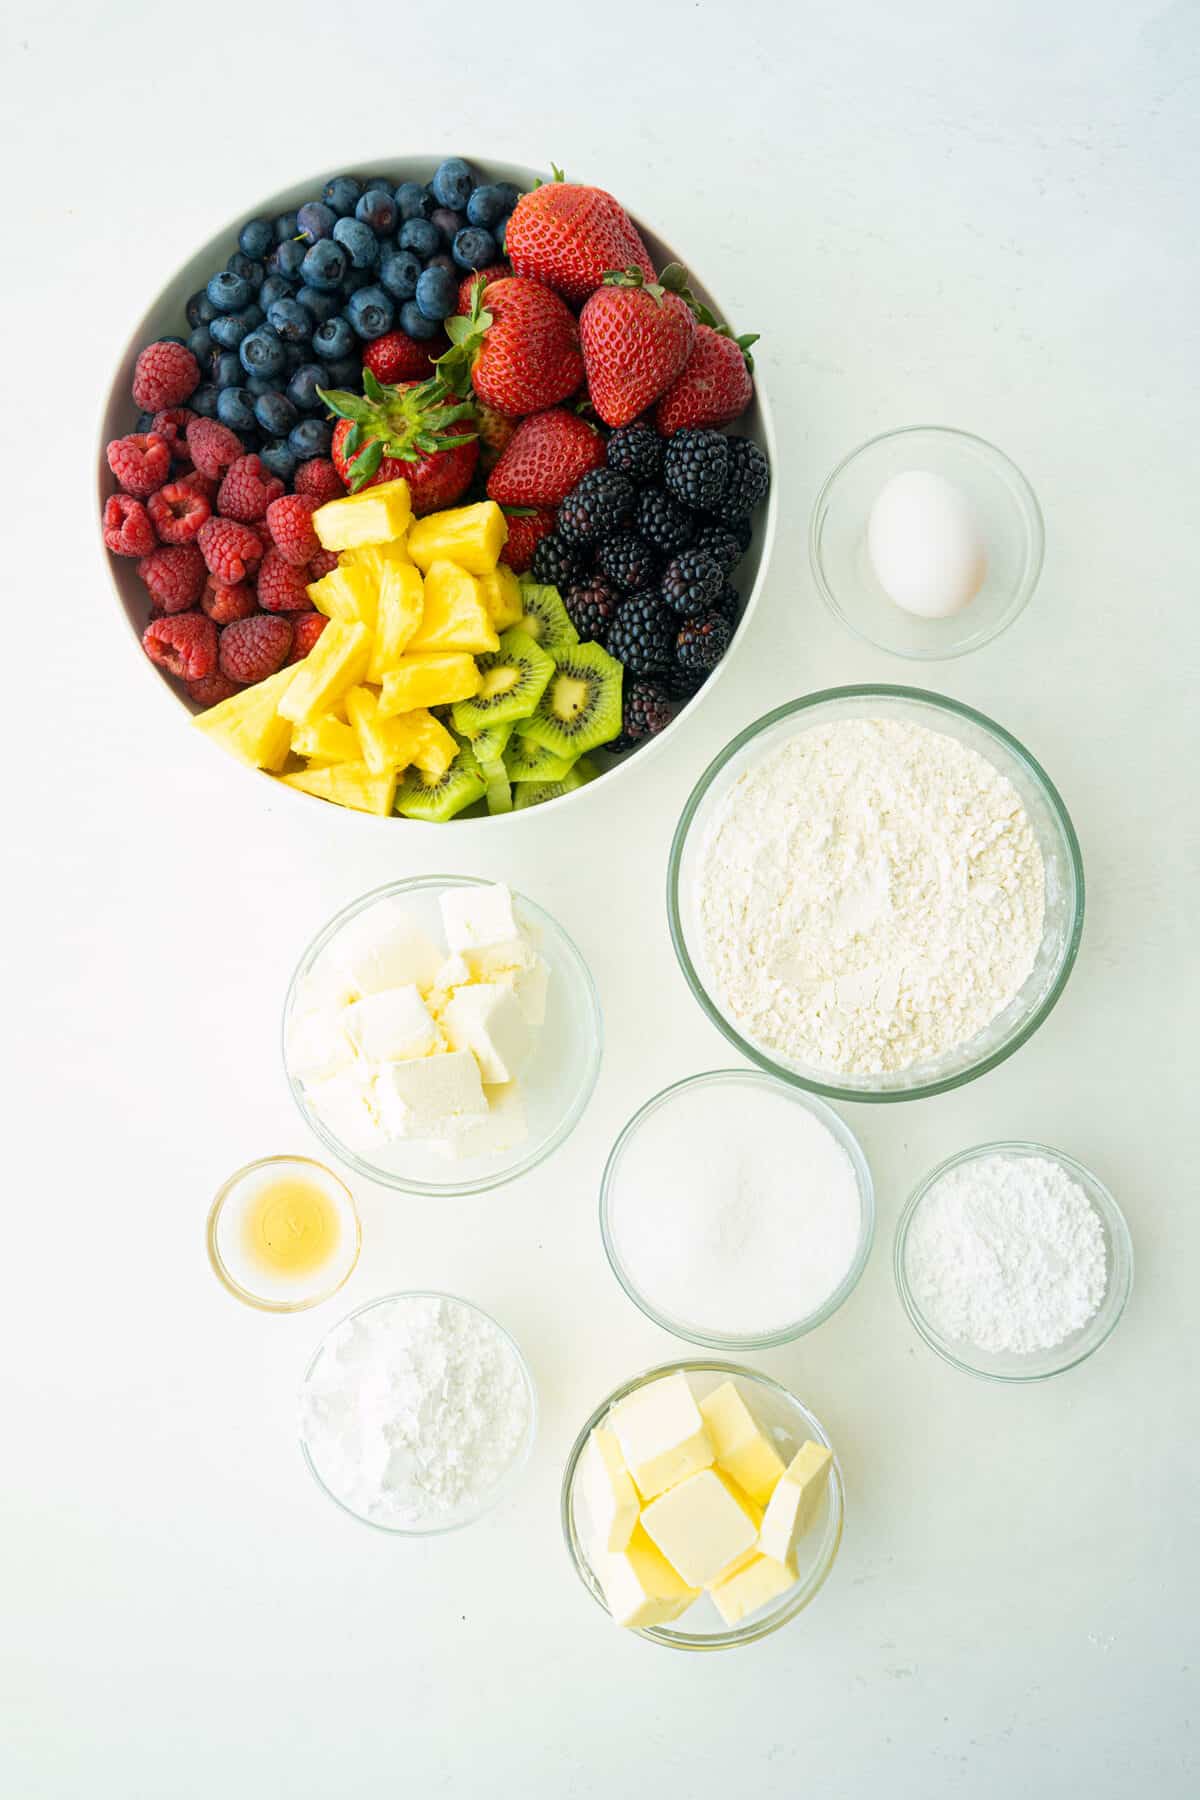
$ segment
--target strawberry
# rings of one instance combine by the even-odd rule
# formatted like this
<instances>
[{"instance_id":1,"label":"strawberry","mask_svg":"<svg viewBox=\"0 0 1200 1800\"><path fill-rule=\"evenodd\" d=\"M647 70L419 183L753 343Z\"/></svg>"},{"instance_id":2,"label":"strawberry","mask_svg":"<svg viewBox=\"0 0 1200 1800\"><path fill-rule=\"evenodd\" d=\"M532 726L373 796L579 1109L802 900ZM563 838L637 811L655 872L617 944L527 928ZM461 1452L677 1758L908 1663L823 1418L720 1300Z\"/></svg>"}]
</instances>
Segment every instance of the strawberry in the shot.
<instances>
[{"instance_id":1,"label":"strawberry","mask_svg":"<svg viewBox=\"0 0 1200 1800\"><path fill-rule=\"evenodd\" d=\"M609 274L583 307L579 324L590 398L601 419L613 428L628 424L664 392L684 368L693 346L697 320L678 290L686 279L678 265L670 265L660 282L645 284L637 267Z\"/></svg>"},{"instance_id":2,"label":"strawberry","mask_svg":"<svg viewBox=\"0 0 1200 1800\"><path fill-rule=\"evenodd\" d=\"M485 284L512 276L513 272L508 262L500 262L466 274L459 285L456 313L466 317L472 312L472 302L475 284L482 279Z\"/></svg>"},{"instance_id":3,"label":"strawberry","mask_svg":"<svg viewBox=\"0 0 1200 1800\"><path fill-rule=\"evenodd\" d=\"M511 277L489 282L477 279L472 292L470 313L445 320L453 348L439 360L439 372L461 394L471 385L479 399L500 413L517 417L552 406L574 393L584 378L578 323L562 299L538 282Z\"/></svg>"},{"instance_id":4,"label":"strawberry","mask_svg":"<svg viewBox=\"0 0 1200 1800\"><path fill-rule=\"evenodd\" d=\"M331 451L334 466L351 491L402 477L409 482L414 513L421 514L450 505L462 495L472 479L480 454L473 405L458 401L441 378L383 386L369 368L363 368L363 396L337 390L324 392L325 405L337 416Z\"/></svg>"},{"instance_id":5,"label":"strawberry","mask_svg":"<svg viewBox=\"0 0 1200 1800\"><path fill-rule=\"evenodd\" d=\"M529 569L537 543L555 529L555 513L547 509L515 509L505 511L508 534L501 560L516 573L524 573Z\"/></svg>"},{"instance_id":6,"label":"strawberry","mask_svg":"<svg viewBox=\"0 0 1200 1800\"><path fill-rule=\"evenodd\" d=\"M440 330L432 340L418 340L399 330L394 330L368 343L363 349L363 362L383 384L394 383L403 380L428 378L432 373L432 366L449 345Z\"/></svg>"},{"instance_id":7,"label":"strawberry","mask_svg":"<svg viewBox=\"0 0 1200 1800\"><path fill-rule=\"evenodd\" d=\"M657 430L666 437L685 427L717 427L733 421L745 411L753 396L751 344L757 341L757 333L734 338L725 327L701 321L696 326L694 347L681 372L659 400L654 413Z\"/></svg>"},{"instance_id":8,"label":"strawberry","mask_svg":"<svg viewBox=\"0 0 1200 1800\"><path fill-rule=\"evenodd\" d=\"M600 286L607 271L635 266L648 283L656 280L653 264L637 229L613 196L598 188L565 182L557 169L554 180L521 197L509 220L505 236L505 250L516 274L544 282L570 301L583 301Z\"/></svg>"},{"instance_id":9,"label":"strawberry","mask_svg":"<svg viewBox=\"0 0 1200 1800\"><path fill-rule=\"evenodd\" d=\"M556 507L585 473L605 462L605 445L595 426L563 407L532 414L521 421L487 481L488 496L503 506Z\"/></svg>"},{"instance_id":10,"label":"strawberry","mask_svg":"<svg viewBox=\"0 0 1200 1800\"><path fill-rule=\"evenodd\" d=\"M514 434L518 421L481 403L476 408L478 415L478 431L480 443L480 467L485 474L493 468Z\"/></svg>"}]
</instances>

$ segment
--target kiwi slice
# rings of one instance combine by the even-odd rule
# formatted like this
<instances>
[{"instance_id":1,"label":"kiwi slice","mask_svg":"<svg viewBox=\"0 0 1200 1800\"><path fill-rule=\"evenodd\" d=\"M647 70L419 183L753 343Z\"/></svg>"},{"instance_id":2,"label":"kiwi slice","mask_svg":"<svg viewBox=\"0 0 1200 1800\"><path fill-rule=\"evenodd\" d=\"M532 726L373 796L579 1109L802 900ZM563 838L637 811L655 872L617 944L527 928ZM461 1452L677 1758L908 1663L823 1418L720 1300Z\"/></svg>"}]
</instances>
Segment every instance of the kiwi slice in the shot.
<instances>
[{"instance_id":1,"label":"kiwi slice","mask_svg":"<svg viewBox=\"0 0 1200 1800\"><path fill-rule=\"evenodd\" d=\"M511 783L522 783L531 781L552 782L562 780L576 759L571 756L560 756L527 738L514 734L504 752L504 764Z\"/></svg>"},{"instance_id":2,"label":"kiwi slice","mask_svg":"<svg viewBox=\"0 0 1200 1800\"><path fill-rule=\"evenodd\" d=\"M486 786L485 797L489 814L509 813L514 807L513 789L503 763L499 763L484 775Z\"/></svg>"},{"instance_id":3,"label":"kiwi slice","mask_svg":"<svg viewBox=\"0 0 1200 1800\"><path fill-rule=\"evenodd\" d=\"M473 740L492 725L529 717L554 671L553 658L519 627L513 626L501 636L498 650L479 655L476 660L480 676L480 687L472 699L456 701L450 711L455 731Z\"/></svg>"},{"instance_id":4,"label":"kiwi slice","mask_svg":"<svg viewBox=\"0 0 1200 1800\"><path fill-rule=\"evenodd\" d=\"M599 771L586 757L582 757L570 767L560 780L535 782L527 781L518 784L515 789L514 810L522 810L562 796L575 790L595 778Z\"/></svg>"},{"instance_id":5,"label":"kiwi slice","mask_svg":"<svg viewBox=\"0 0 1200 1800\"><path fill-rule=\"evenodd\" d=\"M558 755L574 757L618 736L622 722L622 664L608 654L598 642L573 645L556 655L556 667L532 714L517 727L518 733Z\"/></svg>"},{"instance_id":6,"label":"kiwi slice","mask_svg":"<svg viewBox=\"0 0 1200 1800\"><path fill-rule=\"evenodd\" d=\"M460 751L443 775L438 777L426 774L413 766L408 769L397 788L395 810L407 818L429 822L445 822L485 796L486 783L473 756L465 749Z\"/></svg>"},{"instance_id":7,"label":"kiwi slice","mask_svg":"<svg viewBox=\"0 0 1200 1800\"><path fill-rule=\"evenodd\" d=\"M523 579L520 584L523 616L512 629L519 629L538 643L544 651L556 658L560 652L579 642L578 633L571 621L557 588Z\"/></svg>"},{"instance_id":8,"label":"kiwi slice","mask_svg":"<svg viewBox=\"0 0 1200 1800\"><path fill-rule=\"evenodd\" d=\"M503 758L513 730L513 721L506 721L491 726L470 740L471 751L486 777L496 767L503 765Z\"/></svg>"}]
</instances>

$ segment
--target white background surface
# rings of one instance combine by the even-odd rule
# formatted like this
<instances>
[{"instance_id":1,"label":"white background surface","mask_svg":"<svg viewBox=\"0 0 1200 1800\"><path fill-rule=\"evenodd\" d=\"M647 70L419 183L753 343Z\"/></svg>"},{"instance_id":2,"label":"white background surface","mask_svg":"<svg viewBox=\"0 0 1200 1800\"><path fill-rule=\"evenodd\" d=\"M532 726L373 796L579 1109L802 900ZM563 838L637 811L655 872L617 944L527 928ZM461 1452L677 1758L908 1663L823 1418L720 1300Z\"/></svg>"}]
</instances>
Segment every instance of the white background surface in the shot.
<instances>
[{"instance_id":1,"label":"white background surface","mask_svg":"<svg viewBox=\"0 0 1200 1800\"><path fill-rule=\"evenodd\" d=\"M5 801L10 849L5 1097L10 1103L0 1319L0 1792L19 1800L267 1800L403 1792L436 1795L1005 1795L1196 1792L1196 1192L1184 1139L1194 1142L1197 222L1199 16L1189 3L646 6L504 8L36 6L24 0L5 17ZM134 659L96 551L92 433L108 371L142 306L178 263L237 209L313 170L421 149L494 153L600 180L686 249L742 329L757 329L780 439L781 526L767 593L728 678L640 779L597 787L580 808L511 830L378 831L349 815L281 803L189 730ZM558 1474L580 1419L613 1383L677 1350L626 1302L604 1265L594 1211L603 1155L626 1115L664 1083L731 1059L686 992L667 941L662 880L671 826L697 773L734 731L773 704L820 686L910 673L843 634L822 610L806 567L807 510L832 462L874 431L918 420L960 424L996 440L1028 471L1048 516L1047 568L1029 613L1002 641L927 681L999 718L1043 760L1074 814L1088 867L1088 922L1075 976L1050 1022L1013 1061L961 1092L913 1106L850 1111L876 1169L881 1224L867 1276L838 1317L806 1341L752 1360L794 1386L828 1425L845 1463L850 1510L840 1563L811 1611L759 1647L714 1658L669 1654L611 1629L571 1574L557 1531ZM608 1019L606 1064L584 1126L539 1174L493 1196L432 1206L361 1186L366 1250L334 1308L282 1321L243 1311L216 1286L202 1254L208 1196L235 1164L307 1142L277 1067L278 1008L297 951L336 906L383 879L435 866L512 880L559 914L591 959ZM392 1542L343 1519L306 1479L293 1438L293 1388L314 1343L342 1307L399 1285L449 1286L495 1310L525 1346L540 1385L543 1428L527 1482L507 1509L468 1533L423 1545ZM1025 1392L964 1379L924 1350L901 1314L890 1277L891 1230L908 1189L933 1162L968 1143L1004 1135L1050 1140L1095 1168L1127 1208L1138 1255L1136 1293L1117 1336L1079 1372Z\"/></svg>"}]
</instances>

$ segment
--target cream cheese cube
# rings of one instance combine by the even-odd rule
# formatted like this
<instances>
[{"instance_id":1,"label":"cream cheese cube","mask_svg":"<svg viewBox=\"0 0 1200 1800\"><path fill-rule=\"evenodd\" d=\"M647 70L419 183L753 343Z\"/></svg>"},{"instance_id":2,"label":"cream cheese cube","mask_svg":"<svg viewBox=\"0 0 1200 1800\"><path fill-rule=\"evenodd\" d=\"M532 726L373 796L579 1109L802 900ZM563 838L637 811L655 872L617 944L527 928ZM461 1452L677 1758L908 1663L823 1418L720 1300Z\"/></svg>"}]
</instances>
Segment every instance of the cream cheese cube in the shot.
<instances>
[{"instance_id":1,"label":"cream cheese cube","mask_svg":"<svg viewBox=\"0 0 1200 1800\"><path fill-rule=\"evenodd\" d=\"M353 1068L322 1079L304 1084L305 1098L312 1109L335 1138L351 1150L366 1151L386 1143L389 1135L381 1122L370 1083L359 1069Z\"/></svg>"},{"instance_id":2,"label":"cream cheese cube","mask_svg":"<svg viewBox=\"0 0 1200 1800\"><path fill-rule=\"evenodd\" d=\"M356 1050L369 1062L385 1062L425 1057L441 1047L441 1036L416 985L407 985L367 995L346 1008L341 1020L344 1033Z\"/></svg>"},{"instance_id":3,"label":"cream cheese cube","mask_svg":"<svg viewBox=\"0 0 1200 1800\"><path fill-rule=\"evenodd\" d=\"M710 1594L726 1626L733 1626L792 1587L797 1579L790 1568L766 1555L760 1553L754 1555L734 1572L711 1587Z\"/></svg>"},{"instance_id":4,"label":"cream cheese cube","mask_svg":"<svg viewBox=\"0 0 1200 1800\"><path fill-rule=\"evenodd\" d=\"M549 980L549 968L543 957L523 946L528 952L529 962L496 970L493 978L511 988L527 1024L538 1028L544 1024Z\"/></svg>"},{"instance_id":5,"label":"cream cheese cube","mask_svg":"<svg viewBox=\"0 0 1200 1800\"><path fill-rule=\"evenodd\" d=\"M471 1051L478 1060L482 1081L494 1085L506 1084L514 1079L526 1057L530 1044L530 1031L511 988L502 984L482 983L458 988L442 1010L441 1024L453 1051Z\"/></svg>"},{"instance_id":6,"label":"cream cheese cube","mask_svg":"<svg viewBox=\"0 0 1200 1800\"><path fill-rule=\"evenodd\" d=\"M706 1468L667 1490L643 1509L640 1524L677 1573L691 1587L700 1588L718 1581L754 1547L759 1533L757 1521L729 1483L716 1469Z\"/></svg>"},{"instance_id":7,"label":"cream cheese cube","mask_svg":"<svg viewBox=\"0 0 1200 1800\"><path fill-rule=\"evenodd\" d=\"M762 1431L734 1382L728 1379L699 1401L699 1406L715 1448L717 1466L760 1506L765 1506L784 1471L784 1464L775 1447Z\"/></svg>"},{"instance_id":8,"label":"cream cheese cube","mask_svg":"<svg viewBox=\"0 0 1200 1800\"><path fill-rule=\"evenodd\" d=\"M459 1121L487 1114L487 1103L474 1057L468 1052L452 1052L418 1059L386 1063L378 1070L372 1083L372 1093L381 1123L390 1139L443 1139Z\"/></svg>"},{"instance_id":9,"label":"cream cheese cube","mask_svg":"<svg viewBox=\"0 0 1200 1800\"><path fill-rule=\"evenodd\" d=\"M596 1571L610 1612L617 1624L630 1629L640 1629L669 1622L679 1617L697 1598L697 1591L687 1586L641 1529L636 1528L624 1550L601 1556Z\"/></svg>"},{"instance_id":10,"label":"cream cheese cube","mask_svg":"<svg viewBox=\"0 0 1200 1800\"><path fill-rule=\"evenodd\" d=\"M794 1569L796 1542L812 1525L826 1487L832 1463L832 1452L827 1447L808 1440L802 1445L780 1479L768 1503L761 1528L760 1547L766 1555Z\"/></svg>"},{"instance_id":11,"label":"cream cheese cube","mask_svg":"<svg viewBox=\"0 0 1200 1800\"><path fill-rule=\"evenodd\" d=\"M517 1147L527 1139L528 1131L523 1097L516 1081L499 1086L485 1086L484 1091L488 1104L488 1116L459 1119L450 1129L445 1139L434 1146L438 1152L453 1160L501 1154Z\"/></svg>"},{"instance_id":12,"label":"cream cheese cube","mask_svg":"<svg viewBox=\"0 0 1200 1800\"><path fill-rule=\"evenodd\" d=\"M357 998L412 984L424 992L433 986L442 958L436 946L400 901L392 899L377 903L351 921L329 947L342 975Z\"/></svg>"},{"instance_id":13,"label":"cream cheese cube","mask_svg":"<svg viewBox=\"0 0 1200 1800\"><path fill-rule=\"evenodd\" d=\"M288 1022L286 1044L286 1062L289 1073L303 1082L319 1081L351 1066L354 1060L354 1049L343 1028L341 1008L322 1007L292 1015Z\"/></svg>"},{"instance_id":14,"label":"cream cheese cube","mask_svg":"<svg viewBox=\"0 0 1200 1800\"><path fill-rule=\"evenodd\" d=\"M595 1427L579 1460L576 1478L596 1547L605 1552L617 1552L626 1548L638 1523L639 1500L614 1433L605 1427Z\"/></svg>"},{"instance_id":15,"label":"cream cheese cube","mask_svg":"<svg viewBox=\"0 0 1200 1800\"><path fill-rule=\"evenodd\" d=\"M713 1465L714 1449L684 1372L680 1371L639 1388L611 1408L609 1422L616 1435L627 1466L641 1497L647 1501L702 1469Z\"/></svg>"},{"instance_id":16,"label":"cream cheese cube","mask_svg":"<svg viewBox=\"0 0 1200 1800\"><path fill-rule=\"evenodd\" d=\"M521 939L521 930L514 913L511 890L502 883L483 887L447 888L439 897L447 946L451 952L464 952L489 948Z\"/></svg>"}]
</instances>

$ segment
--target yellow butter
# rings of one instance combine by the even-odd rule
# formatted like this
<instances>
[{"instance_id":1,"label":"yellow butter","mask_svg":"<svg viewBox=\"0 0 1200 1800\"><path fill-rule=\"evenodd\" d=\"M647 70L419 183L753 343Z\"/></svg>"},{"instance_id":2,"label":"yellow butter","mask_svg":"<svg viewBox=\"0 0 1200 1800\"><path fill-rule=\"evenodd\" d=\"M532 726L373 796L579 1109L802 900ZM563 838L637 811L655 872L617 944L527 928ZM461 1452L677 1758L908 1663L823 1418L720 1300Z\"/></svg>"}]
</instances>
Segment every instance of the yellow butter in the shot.
<instances>
[{"instance_id":1,"label":"yellow butter","mask_svg":"<svg viewBox=\"0 0 1200 1800\"><path fill-rule=\"evenodd\" d=\"M624 1550L600 1556L596 1570L610 1612L617 1624L630 1629L640 1629L669 1622L679 1617L697 1597L697 1591L688 1587L641 1529L636 1528Z\"/></svg>"},{"instance_id":2,"label":"yellow butter","mask_svg":"<svg viewBox=\"0 0 1200 1800\"><path fill-rule=\"evenodd\" d=\"M796 1578L790 1568L762 1553L754 1555L735 1572L710 1588L710 1594L726 1626L734 1626L793 1586Z\"/></svg>"},{"instance_id":3,"label":"yellow butter","mask_svg":"<svg viewBox=\"0 0 1200 1800\"><path fill-rule=\"evenodd\" d=\"M638 1522L639 1500L614 1432L604 1427L595 1427L579 1461L577 1481L596 1544L605 1551L616 1552L626 1548Z\"/></svg>"},{"instance_id":4,"label":"yellow butter","mask_svg":"<svg viewBox=\"0 0 1200 1800\"><path fill-rule=\"evenodd\" d=\"M707 1468L676 1484L643 1508L640 1525L687 1585L700 1588L718 1581L757 1544L758 1522L729 1482L715 1469Z\"/></svg>"},{"instance_id":5,"label":"yellow butter","mask_svg":"<svg viewBox=\"0 0 1200 1800\"><path fill-rule=\"evenodd\" d=\"M617 1437L627 1467L642 1498L647 1501L714 1462L714 1449L685 1374L681 1371L643 1386L611 1407L609 1422Z\"/></svg>"},{"instance_id":6,"label":"yellow butter","mask_svg":"<svg viewBox=\"0 0 1200 1800\"><path fill-rule=\"evenodd\" d=\"M733 1479L742 1490L761 1505L765 1505L784 1470L783 1462L774 1446L762 1431L734 1382L727 1380L699 1401L699 1408L714 1444L717 1466Z\"/></svg>"},{"instance_id":7,"label":"yellow butter","mask_svg":"<svg viewBox=\"0 0 1200 1800\"><path fill-rule=\"evenodd\" d=\"M765 1511L761 1531L760 1543L764 1553L778 1561L794 1567L796 1542L812 1524L824 1493L832 1463L832 1454L828 1447L809 1440L802 1445L778 1482Z\"/></svg>"}]
</instances>

